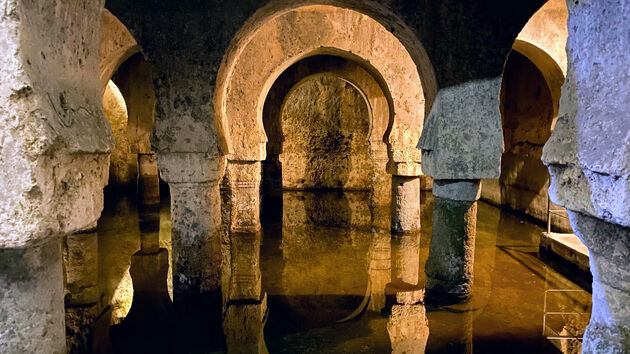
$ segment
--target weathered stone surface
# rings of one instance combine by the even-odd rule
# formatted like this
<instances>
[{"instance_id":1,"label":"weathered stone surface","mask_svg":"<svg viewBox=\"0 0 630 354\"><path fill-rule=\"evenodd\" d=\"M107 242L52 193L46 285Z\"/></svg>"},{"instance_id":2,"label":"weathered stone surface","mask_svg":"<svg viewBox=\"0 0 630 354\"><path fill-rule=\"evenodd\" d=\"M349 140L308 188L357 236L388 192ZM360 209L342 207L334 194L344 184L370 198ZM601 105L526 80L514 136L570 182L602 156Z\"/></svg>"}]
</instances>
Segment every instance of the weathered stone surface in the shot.
<instances>
[{"instance_id":1,"label":"weathered stone surface","mask_svg":"<svg viewBox=\"0 0 630 354\"><path fill-rule=\"evenodd\" d=\"M431 69L426 58L416 63L425 75L420 76L412 58L422 57L425 53L419 44L405 48L403 44L379 23L359 12L342 8L322 5L298 7L292 3L293 9L273 18L265 18L266 11L262 11L250 20L230 47L218 75L218 85L215 98L215 115L220 119L217 123L230 135L228 143L232 159L257 160L264 158L266 137L260 119L262 106L261 95L271 78L280 74L293 59L313 54L335 54L360 60L374 68L387 83L387 87L392 98L395 120L391 126L388 142L393 148L394 162L418 162L420 156L414 145L418 138L424 115L424 99L423 84L429 94L435 92ZM275 54L262 58L258 54L263 51ZM331 53L321 48L336 48ZM294 37L299 40L284 40Z\"/></svg>"},{"instance_id":2,"label":"weathered stone surface","mask_svg":"<svg viewBox=\"0 0 630 354\"><path fill-rule=\"evenodd\" d=\"M114 145L100 105L100 90L97 75L100 16L103 1L95 1L78 8L68 3L51 6L45 1L28 2L13 0L4 0L0 4L4 14L0 31L3 49L0 55L0 75L3 79L0 85L0 116L2 151L0 158L0 182L3 192L3 202L0 208L0 247L23 247L30 242L67 230L71 232L94 223L102 206L98 197L91 197L105 184L94 164L82 164L89 154L106 154ZM60 176L73 175L73 180L82 180L78 185L72 182L62 186ZM74 211L85 209L79 217L72 217L65 208ZM106 164L107 159L93 156L94 160ZM61 190L67 191L58 199ZM76 157L66 155L82 153Z\"/></svg>"},{"instance_id":3,"label":"weathered stone surface","mask_svg":"<svg viewBox=\"0 0 630 354\"><path fill-rule=\"evenodd\" d=\"M566 3L569 9L567 53L568 59L567 78L563 87L559 118L553 133L543 152L543 159L549 167L552 175L551 194L553 201L569 209L588 214L619 225L630 226L630 214L628 210L630 163L628 159L618 158L630 154L630 148L627 137L630 131L630 120L625 119L630 103L626 80L628 64L630 60L625 43L630 24L626 20L630 10L622 4L611 1L593 3ZM605 43L605 45L594 45L594 43Z\"/></svg>"},{"instance_id":4,"label":"weathered stone surface","mask_svg":"<svg viewBox=\"0 0 630 354\"><path fill-rule=\"evenodd\" d=\"M283 139L280 161L282 165L282 179L284 188L300 189L319 188L369 189L371 185L372 162L369 153L369 135L371 124L370 113L364 97L352 84L335 76L319 75L306 79L291 90L284 101L281 117L281 128Z\"/></svg>"},{"instance_id":5,"label":"weathered stone surface","mask_svg":"<svg viewBox=\"0 0 630 354\"><path fill-rule=\"evenodd\" d=\"M441 89L438 94L430 114L425 123L418 146L422 151L423 172L435 179L468 179L497 178L499 174L500 158L503 148L503 140L500 117L498 95L501 85L501 76L482 80L470 81L459 85Z\"/></svg>"},{"instance_id":6,"label":"weathered stone surface","mask_svg":"<svg viewBox=\"0 0 630 354\"><path fill-rule=\"evenodd\" d=\"M221 257L221 242L220 238L221 222L220 192L218 183L170 183L172 228L172 245L173 285L174 293L191 294L217 290L220 285Z\"/></svg>"},{"instance_id":7,"label":"weathered stone surface","mask_svg":"<svg viewBox=\"0 0 630 354\"><path fill-rule=\"evenodd\" d=\"M435 180L434 183L432 192L434 196L455 201L475 201L479 199L481 191L481 187L480 180Z\"/></svg>"},{"instance_id":8,"label":"weathered stone surface","mask_svg":"<svg viewBox=\"0 0 630 354\"><path fill-rule=\"evenodd\" d=\"M437 301L457 301L467 298L472 291L474 251L477 215L477 201L458 201L436 197L434 201L433 214L433 228L429 256L425 266L427 295Z\"/></svg>"},{"instance_id":9,"label":"weathered stone surface","mask_svg":"<svg viewBox=\"0 0 630 354\"><path fill-rule=\"evenodd\" d=\"M545 3L529 20L518 35L517 40L533 44L549 55L558 65L562 72L566 72L567 66L567 55L565 46L568 35L567 23L568 15L567 5L565 0L550 0Z\"/></svg>"},{"instance_id":10,"label":"weathered stone surface","mask_svg":"<svg viewBox=\"0 0 630 354\"><path fill-rule=\"evenodd\" d=\"M99 285L98 235L95 231L89 232L90 231L69 235L64 239L63 256L64 264L66 293L65 298L65 303L66 307L77 305L95 304L100 300L101 292Z\"/></svg>"},{"instance_id":11,"label":"weathered stone surface","mask_svg":"<svg viewBox=\"0 0 630 354\"><path fill-rule=\"evenodd\" d=\"M593 278L593 305L590 322L584 335L583 348L583 353L625 353L630 351L630 265L628 261L630 257L630 229L605 222L597 218L577 212L569 211L570 219L576 233L589 249L590 267Z\"/></svg>"},{"instance_id":12,"label":"weathered stone surface","mask_svg":"<svg viewBox=\"0 0 630 354\"><path fill-rule=\"evenodd\" d=\"M254 233L260 230L261 226L260 221L260 187L262 174L261 167L261 163L257 161L230 161L227 167L225 178L228 184L227 187L230 191L229 196L230 210L229 231L243 233Z\"/></svg>"},{"instance_id":13,"label":"weathered stone surface","mask_svg":"<svg viewBox=\"0 0 630 354\"><path fill-rule=\"evenodd\" d=\"M108 83L112 76L124 61L141 50L136 41L126 27L113 15L107 9L103 9L100 17L101 31L99 52L98 52L100 59L98 71L100 80L101 94L105 90Z\"/></svg>"},{"instance_id":14,"label":"weathered stone surface","mask_svg":"<svg viewBox=\"0 0 630 354\"><path fill-rule=\"evenodd\" d=\"M224 157L216 157L203 153L167 153L157 155L159 171L163 180L169 183L201 183L206 182L215 183L219 183L224 174L226 162Z\"/></svg>"},{"instance_id":15,"label":"weathered stone surface","mask_svg":"<svg viewBox=\"0 0 630 354\"><path fill-rule=\"evenodd\" d=\"M420 186L418 177L410 177L392 176L391 207L391 229L393 233L413 233L420 231Z\"/></svg>"},{"instance_id":16,"label":"weathered stone surface","mask_svg":"<svg viewBox=\"0 0 630 354\"><path fill-rule=\"evenodd\" d=\"M59 240L52 239L47 242L37 246L25 249L4 249L0 250L0 324L0 353L66 353L66 344L64 320L63 282L61 248Z\"/></svg>"},{"instance_id":17,"label":"weathered stone surface","mask_svg":"<svg viewBox=\"0 0 630 354\"><path fill-rule=\"evenodd\" d=\"M485 180L483 186L484 198L497 206L505 207L514 212L532 217L546 224L548 213L548 194L549 176L547 168L540 160L543 146L550 136L558 109L561 82L563 78L562 72L554 62L555 68L546 68L543 58L536 58L534 48L521 54L522 47L515 44L514 48L508 57L504 71L501 93L501 110L503 118L503 129L505 148L501 161L501 174L498 181ZM566 230L566 221L561 224L561 229ZM542 55L549 55L539 49L535 49ZM554 75L560 78L554 81Z\"/></svg>"}]
</instances>

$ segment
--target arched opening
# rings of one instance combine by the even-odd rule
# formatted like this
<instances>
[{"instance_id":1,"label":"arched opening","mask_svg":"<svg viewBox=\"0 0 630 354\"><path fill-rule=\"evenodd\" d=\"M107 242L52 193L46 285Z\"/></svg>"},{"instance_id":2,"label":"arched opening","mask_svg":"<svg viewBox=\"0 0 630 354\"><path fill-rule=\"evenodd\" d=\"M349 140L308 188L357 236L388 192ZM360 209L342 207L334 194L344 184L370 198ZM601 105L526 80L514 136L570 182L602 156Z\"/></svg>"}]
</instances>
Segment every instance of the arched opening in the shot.
<instances>
[{"instance_id":1,"label":"arched opening","mask_svg":"<svg viewBox=\"0 0 630 354\"><path fill-rule=\"evenodd\" d=\"M256 318L242 318L243 301L260 309L269 309L270 336L330 325L363 312L372 293L374 298L371 311L378 312L384 305L384 292L391 274L390 258L370 260L385 252L370 252L376 247L389 249L392 200L414 199L400 204L410 207L409 217L419 229L419 198L420 152L416 147L424 118L436 92L435 80L426 54L418 43L409 46L400 41L407 32L403 29L394 33L372 18L356 10L326 5L307 5L254 15L233 42L220 67L214 101L217 130L223 138L228 164L222 188L224 219L231 249L227 273L227 314L223 323L229 346L235 345L239 335L234 326L244 322L259 329ZM419 265L410 260L402 266L409 289L418 286ZM280 263L261 258L260 248L279 247L285 260ZM418 255L416 233L405 238L406 252ZM244 259L240 249L245 242L257 247L253 259ZM262 210L258 210L260 182L262 186ZM404 198L392 198L392 193L408 193ZM366 264L372 264L376 271L366 271ZM259 234L262 214L262 243Z\"/></svg>"},{"instance_id":2,"label":"arched opening","mask_svg":"<svg viewBox=\"0 0 630 354\"><path fill-rule=\"evenodd\" d=\"M500 206L544 224L548 221L548 210L557 208L548 204L549 173L541 160L542 148L550 136L557 117L560 87L563 81L558 79L563 77L562 72L552 59L537 49L538 57L545 56L553 66L549 70L542 64L536 64L530 59L532 50L528 52L529 56L520 52L516 45L506 60L500 97L500 102L504 139L504 151L501 161L501 174L499 180L484 180L482 197L496 205ZM553 214L552 226L558 231L570 232L570 226L567 219L558 214ZM544 71L553 73L553 75L544 75ZM523 47L525 43L521 42L518 47Z\"/></svg>"},{"instance_id":3,"label":"arched opening","mask_svg":"<svg viewBox=\"0 0 630 354\"><path fill-rule=\"evenodd\" d=\"M435 81L429 60L419 43L404 45L401 40L407 32L401 29L395 36L380 23L358 11L326 5L309 5L281 11L269 17L254 16L232 44L219 71L214 101L217 130L225 143L224 149L228 152L227 180L241 179L231 185L248 186L247 189L235 190L231 197L230 228L233 232L256 231L259 227L259 206L241 207L239 200L251 202L258 199L256 190L259 183L256 179L259 162L265 159L268 138L263 120L265 100L280 75L297 62L314 56L336 56L358 63L377 83L381 91L380 105L387 105L389 116L381 136L372 133L385 143L388 157L387 171L403 180L400 185L411 185L410 193L419 188L417 177L421 174L420 152L416 147L425 113L432 102L436 91ZM252 175L250 184L243 184L244 175ZM323 24L312 25L314 17L322 20ZM362 22L361 30L351 24ZM410 220L418 219L411 227L419 225L419 217ZM269 52L268 56L259 56L263 52ZM300 40L286 40L294 36Z\"/></svg>"},{"instance_id":4,"label":"arched opening","mask_svg":"<svg viewBox=\"0 0 630 354\"><path fill-rule=\"evenodd\" d=\"M153 300L163 304L170 303L166 280L169 262L167 249L169 243L168 190L160 189L160 180L155 157L151 148L150 138L153 128L156 99L150 69L138 45L125 26L107 10L102 11L99 76L101 87L103 111L114 139L114 146L109 157L108 183L103 191L104 207L100 217L91 229L64 238L64 259L66 286L66 323L67 341L70 352L88 352L106 350L110 345L125 342L129 326L123 325L129 317L137 318L142 309L142 303L147 301L147 288ZM154 262L148 261L152 257Z\"/></svg>"},{"instance_id":5,"label":"arched opening","mask_svg":"<svg viewBox=\"0 0 630 354\"><path fill-rule=\"evenodd\" d=\"M368 283L365 267L369 238L359 236L358 229L369 230L371 223L371 211L375 165L372 142L382 145L383 122L374 122L379 119L387 121L387 115L375 117L370 102L378 105L378 99L372 95L371 101L356 81L364 85L377 84L364 69L344 58L332 56L314 56L302 60L288 68L274 83L265 102L263 119L268 139L267 158L263 163L263 229L266 239L278 239L274 230L282 229L280 241L286 261L280 271L282 283L263 286L270 293L269 306L274 309L269 318L271 336L328 325L346 317L361 305ZM298 261L304 257L321 259L314 268L311 263ZM379 86L367 86L367 92L380 92ZM306 281L301 274L321 274ZM356 255L343 262L349 253ZM321 237L325 237L336 242L326 242ZM384 174L385 166L383 161L380 169ZM263 277L268 278L270 274L263 271ZM380 113L388 113L381 106ZM371 137L380 133L380 138Z\"/></svg>"}]
</instances>

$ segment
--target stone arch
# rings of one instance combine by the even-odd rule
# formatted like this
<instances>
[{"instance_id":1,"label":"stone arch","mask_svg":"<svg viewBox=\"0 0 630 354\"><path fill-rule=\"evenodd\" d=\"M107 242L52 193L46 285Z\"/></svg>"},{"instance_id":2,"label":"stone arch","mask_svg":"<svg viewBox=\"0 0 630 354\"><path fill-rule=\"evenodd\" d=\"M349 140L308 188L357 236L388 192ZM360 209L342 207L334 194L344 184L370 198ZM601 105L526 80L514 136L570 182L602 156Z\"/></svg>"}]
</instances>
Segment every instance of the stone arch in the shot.
<instances>
[{"instance_id":1,"label":"stone arch","mask_svg":"<svg viewBox=\"0 0 630 354\"><path fill-rule=\"evenodd\" d=\"M541 48L533 44L517 38L513 46L513 50L518 52L526 57L538 68L546 82L551 94L553 102L554 122L557 118L561 93L561 88L565 78L564 75L565 71L560 66L558 61L556 60L548 53Z\"/></svg>"},{"instance_id":2,"label":"stone arch","mask_svg":"<svg viewBox=\"0 0 630 354\"><path fill-rule=\"evenodd\" d=\"M241 30L229 48L219 71L214 100L217 131L221 137L222 149L232 161L260 161L266 157L265 145L267 138L263 128L262 111L266 96L274 82L288 67L302 59L315 55L330 54L347 58L358 62L378 80L390 103L390 120L385 139L389 147L392 173L404 175L420 175L420 152L416 146L422 127L423 119L437 92L434 74L427 54L419 43L404 45L400 38L412 38L407 29L402 28L400 37L395 36L385 25L360 11L329 5L298 5L292 8L278 9L271 5L258 11ZM261 57L260 53L271 53Z\"/></svg>"},{"instance_id":3,"label":"stone arch","mask_svg":"<svg viewBox=\"0 0 630 354\"><path fill-rule=\"evenodd\" d=\"M563 0L549 0L531 17L518 35L516 46L519 41L530 43L545 53L555 61L563 73L566 74L567 68L567 56L565 46L567 41L568 33L567 25L568 13L566 2Z\"/></svg>"},{"instance_id":4,"label":"stone arch","mask_svg":"<svg viewBox=\"0 0 630 354\"><path fill-rule=\"evenodd\" d=\"M103 93L109 81L119 67L128 59L133 55L141 51L139 46L125 25L121 22L107 9L103 9L101 17L101 36L99 52L100 59L99 66L99 76L101 91Z\"/></svg>"},{"instance_id":5,"label":"stone arch","mask_svg":"<svg viewBox=\"0 0 630 354\"><path fill-rule=\"evenodd\" d=\"M501 161L501 172L498 180L485 180L481 196L494 204L505 206L512 210L529 216L542 222L546 222L549 205L548 196L549 177L546 168L540 160L543 146L550 136L558 117L561 89L565 78L566 66L566 54L564 50L567 34L566 22L567 14L566 4L561 0L550 0L531 17L514 42L512 49L505 62L500 97L500 107L504 140L504 149ZM568 220L558 216L554 220L553 225L564 231L570 231Z\"/></svg>"},{"instance_id":6,"label":"stone arch","mask_svg":"<svg viewBox=\"0 0 630 354\"><path fill-rule=\"evenodd\" d=\"M126 121L126 136L116 138L124 141L124 145L128 145L129 154L137 154L138 192L141 204L159 204L159 180L157 166L157 161L151 147L150 137L154 127L156 99L151 73L151 69L146 61L139 45L125 25L106 9L102 10L102 29L100 47L99 77L103 94L111 79L120 90L127 110Z\"/></svg>"},{"instance_id":7,"label":"stone arch","mask_svg":"<svg viewBox=\"0 0 630 354\"><path fill-rule=\"evenodd\" d=\"M281 147L279 142L274 141L274 137L281 135L276 124L279 118L277 111L280 105L278 101L282 100L295 85L300 81L311 75L326 74L338 77L354 86L364 97L369 106L371 117L370 130L370 140L376 145L383 142L383 137L388 126L389 120L389 103L377 80L367 71L355 62L342 57L327 55L317 55L300 60L283 72L276 80L268 93L263 111L263 122L266 134L270 139L267 144L267 153L272 155L281 153Z\"/></svg>"},{"instance_id":8,"label":"stone arch","mask_svg":"<svg viewBox=\"0 0 630 354\"><path fill-rule=\"evenodd\" d=\"M565 48L568 35L567 23L568 13L566 2L562 0L549 0L530 18L517 37L512 48L525 56L534 64L543 75L551 92L554 105L554 121L552 130L558 115L561 89L567 72L567 56Z\"/></svg>"}]
</instances>

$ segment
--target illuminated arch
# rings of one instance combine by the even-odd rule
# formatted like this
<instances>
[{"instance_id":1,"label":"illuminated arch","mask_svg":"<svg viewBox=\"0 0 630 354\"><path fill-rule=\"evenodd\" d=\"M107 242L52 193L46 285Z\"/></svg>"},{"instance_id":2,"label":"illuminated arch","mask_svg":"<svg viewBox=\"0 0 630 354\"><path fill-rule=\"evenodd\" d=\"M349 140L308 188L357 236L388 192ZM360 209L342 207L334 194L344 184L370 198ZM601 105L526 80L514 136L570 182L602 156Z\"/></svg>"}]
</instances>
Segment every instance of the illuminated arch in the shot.
<instances>
[{"instance_id":1,"label":"illuminated arch","mask_svg":"<svg viewBox=\"0 0 630 354\"><path fill-rule=\"evenodd\" d=\"M403 44L400 38L412 38L404 28L397 32L398 38L382 24L371 17L355 10L327 5L306 5L274 12L270 17L265 15L268 11L262 10L251 18L239 33L229 49L219 70L214 100L216 126L222 150L227 153L230 160L251 161L263 161L266 155L265 146L267 139L264 129L262 115L265 99L275 80L289 67L300 60L311 56L324 54L344 57L357 63L367 70L379 83L388 100L390 108L390 117L385 139L389 150L392 173L404 175L420 175L420 152L416 147L422 128L424 118L434 99L437 89L434 73L427 54L419 43Z\"/></svg>"}]
</instances>

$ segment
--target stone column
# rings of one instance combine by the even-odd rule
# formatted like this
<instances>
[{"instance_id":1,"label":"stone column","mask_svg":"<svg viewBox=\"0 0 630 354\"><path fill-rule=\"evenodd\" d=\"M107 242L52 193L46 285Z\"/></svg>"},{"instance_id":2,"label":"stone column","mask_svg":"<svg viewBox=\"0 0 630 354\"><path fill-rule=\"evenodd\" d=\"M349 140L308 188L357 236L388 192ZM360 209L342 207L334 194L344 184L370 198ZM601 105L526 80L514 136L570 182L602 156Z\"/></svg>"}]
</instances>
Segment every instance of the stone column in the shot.
<instances>
[{"instance_id":1,"label":"stone column","mask_svg":"<svg viewBox=\"0 0 630 354\"><path fill-rule=\"evenodd\" d=\"M147 154L142 154L138 153L138 179L137 183L138 189L138 200L141 205L158 205L160 202L159 179L157 160L154 154L151 153Z\"/></svg>"},{"instance_id":2,"label":"stone column","mask_svg":"<svg viewBox=\"0 0 630 354\"><path fill-rule=\"evenodd\" d=\"M260 193L261 171L261 161L230 161L227 167L226 176L230 193L229 201L230 203L230 220L229 225L231 233L254 233L259 231L261 227L260 220Z\"/></svg>"},{"instance_id":3,"label":"stone column","mask_svg":"<svg viewBox=\"0 0 630 354\"><path fill-rule=\"evenodd\" d=\"M420 181L418 176L404 176L392 175L392 182L391 211L391 232L397 234L420 232Z\"/></svg>"},{"instance_id":4,"label":"stone column","mask_svg":"<svg viewBox=\"0 0 630 354\"><path fill-rule=\"evenodd\" d=\"M222 157L214 157L201 153L171 153L158 156L160 168L164 180L169 182L171 197L173 286L174 299L176 303L179 296L194 295L210 292L218 292L220 285L221 243L220 239L221 217L219 182L223 174L226 160Z\"/></svg>"},{"instance_id":5,"label":"stone column","mask_svg":"<svg viewBox=\"0 0 630 354\"><path fill-rule=\"evenodd\" d=\"M569 216L574 230L589 249L590 266L593 277L592 294L592 310L590 322L585 332L582 347L583 353L626 353L630 351L630 228L625 227L605 222L600 219L569 210Z\"/></svg>"},{"instance_id":6,"label":"stone column","mask_svg":"<svg viewBox=\"0 0 630 354\"><path fill-rule=\"evenodd\" d=\"M5 248L0 250L0 353L66 353L66 344L64 318L62 255L59 238L49 238L43 243L23 248Z\"/></svg>"},{"instance_id":7,"label":"stone column","mask_svg":"<svg viewBox=\"0 0 630 354\"><path fill-rule=\"evenodd\" d=\"M433 228L428 261L425 266L427 295L443 301L465 301L472 292L473 277L474 245L475 241L477 210L477 201L480 195L480 180L435 180L433 191L435 195L433 217Z\"/></svg>"},{"instance_id":8,"label":"stone column","mask_svg":"<svg viewBox=\"0 0 630 354\"><path fill-rule=\"evenodd\" d=\"M96 230L91 229L75 233L64 238L63 253L66 291L65 302L66 334L67 348L70 353L90 352L94 351L95 323L96 318L100 315L101 307L99 303L101 292L99 284L98 237Z\"/></svg>"}]
</instances>

